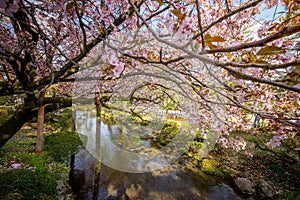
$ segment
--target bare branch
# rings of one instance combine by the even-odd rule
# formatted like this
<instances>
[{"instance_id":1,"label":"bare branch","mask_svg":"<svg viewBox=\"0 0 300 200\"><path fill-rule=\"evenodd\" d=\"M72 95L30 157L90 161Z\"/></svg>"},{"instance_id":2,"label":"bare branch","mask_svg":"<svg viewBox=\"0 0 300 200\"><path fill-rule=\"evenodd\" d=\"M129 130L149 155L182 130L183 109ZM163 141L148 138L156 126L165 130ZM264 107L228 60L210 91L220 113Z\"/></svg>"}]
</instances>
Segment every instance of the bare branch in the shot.
<instances>
[{"instance_id":1,"label":"bare branch","mask_svg":"<svg viewBox=\"0 0 300 200\"><path fill-rule=\"evenodd\" d=\"M205 49L205 43L203 34L204 34L202 26L201 13L200 11L199 0L196 0L196 5L197 11L198 17L197 15L198 19L198 24L200 31L201 35L200 33L201 39L202 49Z\"/></svg>"}]
</instances>

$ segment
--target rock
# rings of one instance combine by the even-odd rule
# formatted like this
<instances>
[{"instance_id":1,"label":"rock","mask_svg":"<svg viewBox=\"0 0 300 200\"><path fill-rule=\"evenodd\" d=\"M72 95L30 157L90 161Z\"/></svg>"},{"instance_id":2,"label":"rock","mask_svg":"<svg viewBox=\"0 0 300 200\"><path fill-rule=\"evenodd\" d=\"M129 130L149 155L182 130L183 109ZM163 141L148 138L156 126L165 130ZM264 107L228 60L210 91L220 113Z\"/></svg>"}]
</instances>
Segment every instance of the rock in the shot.
<instances>
[{"instance_id":1,"label":"rock","mask_svg":"<svg viewBox=\"0 0 300 200\"><path fill-rule=\"evenodd\" d=\"M84 185L85 181L85 175L83 171L81 171L74 169L76 170L71 170L70 174L69 183L71 185L72 189L76 191L77 190L78 190Z\"/></svg>"},{"instance_id":2,"label":"rock","mask_svg":"<svg viewBox=\"0 0 300 200\"><path fill-rule=\"evenodd\" d=\"M240 190L241 191L245 193L251 194L255 192L255 188L254 188L252 183L249 179L245 178L239 178L241 177L237 178L234 181L236 185Z\"/></svg>"},{"instance_id":3,"label":"rock","mask_svg":"<svg viewBox=\"0 0 300 200\"><path fill-rule=\"evenodd\" d=\"M71 159L71 168L69 176L69 183L74 191L78 190L84 186L88 187L88 186L92 187L94 181L97 164L96 159L90 154L88 150L84 149L81 149L77 154L72 156Z\"/></svg>"},{"instance_id":4,"label":"rock","mask_svg":"<svg viewBox=\"0 0 300 200\"><path fill-rule=\"evenodd\" d=\"M58 180L57 183L57 187L58 193L57 198L60 200L70 200L72 198L72 194L69 193L71 192L66 185L63 180Z\"/></svg>"},{"instance_id":5,"label":"rock","mask_svg":"<svg viewBox=\"0 0 300 200\"><path fill-rule=\"evenodd\" d=\"M260 180L258 184L258 192L260 196L264 197L269 198L273 197L276 193L276 192L272 185L271 185L267 182L263 180Z\"/></svg>"}]
</instances>

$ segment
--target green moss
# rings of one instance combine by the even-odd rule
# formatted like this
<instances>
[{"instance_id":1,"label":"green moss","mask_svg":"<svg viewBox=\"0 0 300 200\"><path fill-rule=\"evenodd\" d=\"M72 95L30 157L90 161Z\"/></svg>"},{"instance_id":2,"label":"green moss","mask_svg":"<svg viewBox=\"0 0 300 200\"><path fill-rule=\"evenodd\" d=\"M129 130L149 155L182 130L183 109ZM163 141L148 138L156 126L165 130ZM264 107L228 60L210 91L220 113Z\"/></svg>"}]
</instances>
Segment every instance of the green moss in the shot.
<instances>
[{"instance_id":1,"label":"green moss","mask_svg":"<svg viewBox=\"0 0 300 200\"><path fill-rule=\"evenodd\" d=\"M179 130L177 122L173 121L167 121L164 125L161 131L158 136L158 140L161 145L166 145L175 137Z\"/></svg>"},{"instance_id":2,"label":"green moss","mask_svg":"<svg viewBox=\"0 0 300 200\"><path fill-rule=\"evenodd\" d=\"M46 122L51 123L52 126L56 129L61 129L71 131L73 127L72 112L72 108L70 107L66 108L65 108L59 111L48 113L46 114L45 119Z\"/></svg>"},{"instance_id":3,"label":"green moss","mask_svg":"<svg viewBox=\"0 0 300 200\"><path fill-rule=\"evenodd\" d=\"M131 115L130 117L133 122L138 125L142 126L146 126L150 124L150 121L149 120L145 120L141 115L140 117L138 116Z\"/></svg>"},{"instance_id":4,"label":"green moss","mask_svg":"<svg viewBox=\"0 0 300 200\"><path fill-rule=\"evenodd\" d=\"M77 133L69 132L65 132L67 133L56 133L49 135L45 137L45 143L44 150L47 151L50 156L57 162L63 162L68 161L70 160L70 156L74 154L78 151L78 147L83 144L82 143Z\"/></svg>"},{"instance_id":5,"label":"green moss","mask_svg":"<svg viewBox=\"0 0 300 200\"><path fill-rule=\"evenodd\" d=\"M35 167L36 167L41 170L43 171L46 170L47 172L47 168L50 161L48 158L48 154L26 154L21 157L23 157L23 161L27 162L30 166Z\"/></svg>"},{"instance_id":6,"label":"green moss","mask_svg":"<svg viewBox=\"0 0 300 200\"><path fill-rule=\"evenodd\" d=\"M201 158L200 156L189 151L185 151L184 154L185 155L189 157L190 158L200 161L202 160L202 156Z\"/></svg>"},{"instance_id":7,"label":"green moss","mask_svg":"<svg viewBox=\"0 0 300 200\"><path fill-rule=\"evenodd\" d=\"M255 136L250 134L247 134L243 135L243 138L248 142L257 142L260 140Z\"/></svg>"},{"instance_id":8,"label":"green moss","mask_svg":"<svg viewBox=\"0 0 300 200\"><path fill-rule=\"evenodd\" d=\"M218 169L217 165L218 167L218 161L210 159L203 159L200 165L201 165L201 170L206 173L209 174L215 175L217 176L224 177L224 173L219 169Z\"/></svg>"},{"instance_id":9,"label":"green moss","mask_svg":"<svg viewBox=\"0 0 300 200\"><path fill-rule=\"evenodd\" d=\"M48 130L45 139L44 152L41 154L35 154L36 132L36 123L25 124L19 132L0 149L0 199L8 200L23 199L57 199L57 180L62 180L67 186L67 179L70 169L66 166L65 162L70 160L70 156L76 152L78 148L82 143L77 133L66 132L62 132L56 128L67 130L66 126L71 127L73 123L69 123L68 119L71 119L72 113L71 108L63 109L63 112L55 112L47 114L45 128ZM22 169L10 169L14 163L21 164Z\"/></svg>"},{"instance_id":10,"label":"green moss","mask_svg":"<svg viewBox=\"0 0 300 200\"><path fill-rule=\"evenodd\" d=\"M8 200L17 199L31 200L38 199L36 200L45 199L57 199L56 194L57 196L57 181L56 176L50 173L42 172L38 170L35 171L23 169L19 169L15 170L12 170L0 173L0 183L1 187L0 194L0 199Z\"/></svg>"},{"instance_id":11,"label":"green moss","mask_svg":"<svg viewBox=\"0 0 300 200\"><path fill-rule=\"evenodd\" d=\"M2 124L7 118L8 120L10 113L9 115L9 110L12 108L9 106L0 106L0 124Z\"/></svg>"},{"instance_id":12,"label":"green moss","mask_svg":"<svg viewBox=\"0 0 300 200\"><path fill-rule=\"evenodd\" d=\"M270 168L272 172L280 176L284 175L285 171L281 166L275 165L271 165Z\"/></svg>"},{"instance_id":13,"label":"green moss","mask_svg":"<svg viewBox=\"0 0 300 200\"><path fill-rule=\"evenodd\" d=\"M283 199L288 200L292 200L299 199L300 193L300 188L297 188L293 190L294 191L284 193L283 195Z\"/></svg>"}]
</instances>

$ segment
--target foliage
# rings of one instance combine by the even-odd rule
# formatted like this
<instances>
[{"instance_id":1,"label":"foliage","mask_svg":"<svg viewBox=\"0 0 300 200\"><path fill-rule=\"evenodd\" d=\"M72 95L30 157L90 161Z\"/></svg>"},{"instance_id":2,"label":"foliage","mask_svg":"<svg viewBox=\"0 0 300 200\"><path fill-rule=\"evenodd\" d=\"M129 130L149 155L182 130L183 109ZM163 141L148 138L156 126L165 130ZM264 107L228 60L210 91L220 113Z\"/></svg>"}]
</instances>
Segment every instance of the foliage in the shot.
<instances>
[{"instance_id":1,"label":"foliage","mask_svg":"<svg viewBox=\"0 0 300 200\"><path fill-rule=\"evenodd\" d=\"M163 126L160 132L155 136L160 144L164 146L168 144L172 139L173 138L178 134L178 130L179 130L177 122L173 121L167 121Z\"/></svg>"},{"instance_id":2,"label":"foliage","mask_svg":"<svg viewBox=\"0 0 300 200\"><path fill-rule=\"evenodd\" d=\"M293 200L299 198L300 194L300 189L295 189L294 191L287 193L286 192L283 196L284 199L289 200Z\"/></svg>"},{"instance_id":3,"label":"foliage","mask_svg":"<svg viewBox=\"0 0 300 200\"><path fill-rule=\"evenodd\" d=\"M42 171L47 171L48 166L50 162L50 160L48 158L48 154L26 154L22 156L23 158L22 160L30 165L30 166L35 167L39 170Z\"/></svg>"},{"instance_id":4,"label":"foliage","mask_svg":"<svg viewBox=\"0 0 300 200\"><path fill-rule=\"evenodd\" d=\"M71 155L75 154L78 150L79 146L83 144L82 143L77 133L71 132L66 132L64 133L56 133L49 135L45 137L45 145L44 150L48 152L51 157L57 162L69 162L71 158Z\"/></svg>"},{"instance_id":5,"label":"foliage","mask_svg":"<svg viewBox=\"0 0 300 200\"><path fill-rule=\"evenodd\" d=\"M0 106L0 125L8 116L9 118L9 109L12 107L8 106Z\"/></svg>"},{"instance_id":6,"label":"foliage","mask_svg":"<svg viewBox=\"0 0 300 200\"><path fill-rule=\"evenodd\" d=\"M20 199L34 199L38 200L43 199L57 199L56 194L57 196L57 186L56 177L50 173L45 172L38 170L34 171L25 169L17 169L13 170L6 171L1 173L0 180L1 189L0 192L0 198L5 200Z\"/></svg>"},{"instance_id":7,"label":"foliage","mask_svg":"<svg viewBox=\"0 0 300 200\"><path fill-rule=\"evenodd\" d=\"M275 165L271 165L270 168L272 171L273 172L276 174L278 174L280 176L284 175L284 170L281 166Z\"/></svg>"},{"instance_id":8,"label":"foliage","mask_svg":"<svg viewBox=\"0 0 300 200\"><path fill-rule=\"evenodd\" d=\"M67 108L57 110L56 112L52 112L45 115L45 121L50 122L51 122L51 126L52 125L58 130L62 130L60 129L71 131L73 125L72 116L72 109L71 107L67 107Z\"/></svg>"},{"instance_id":9,"label":"foliage","mask_svg":"<svg viewBox=\"0 0 300 200\"><path fill-rule=\"evenodd\" d=\"M200 163L201 170L206 173L218 176L223 177L225 176L223 172L219 169L218 170L218 165L219 165L218 161L210 159L203 159Z\"/></svg>"},{"instance_id":10,"label":"foliage","mask_svg":"<svg viewBox=\"0 0 300 200\"><path fill-rule=\"evenodd\" d=\"M208 159L214 159L218 161L217 168L225 174L230 175L231 178L242 177L246 177L254 182L252 183L258 183L262 179L272 184L272 186L278 193L274 199L297 199L300 180L299 171L299 161L297 162L290 160L291 153L297 153L288 148L286 149L269 149L264 146L264 143L270 139L271 134L265 131L252 130L248 132L235 130L230 136L234 138L239 136L244 138L247 143L247 147L246 150L237 152L229 148L226 149L222 148L217 151L213 151L208 157Z\"/></svg>"},{"instance_id":11,"label":"foliage","mask_svg":"<svg viewBox=\"0 0 300 200\"><path fill-rule=\"evenodd\" d=\"M136 80L131 83L134 87L128 94L134 107L137 102L147 107L149 101L157 105L163 105L167 109L175 110L194 123L202 134L212 126L223 137L219 140L225 148L231 147L237 150L245 150L246 144L243 138L238 137L231 141L226 139L233 129L250 129L259 126L267 127L272 136L267 144L269 148L276 148L285 143L289 143L292 150L299 151L299 110L300 106L299 95L300 91L299 68L299 34L300 30L299 17L299 1L284 0L278 1L249 0L241 1L236 0L230 1L193 0L181 1L169 0L165 1L135 0L127 1L97 0L73 2L56 0L50 1L5 0L0 3L0 95L5 96L22 94L21 105L0 127L0 146L4 145L22 126L25 122L36 116L37 98L40 92L46 92L45 104L47 111L55 110L63 106L70 106L75 77L82 78L90 78L97 81L89 100L95 99L95 93L113 94L119 81L126 80L126 75L133 73L141 73L150 77L143 85L137 85ZM164 87L147 81L162 74L164 81L173 82L180 90L171 87ZM90 70L89 77L81 77L79 70L86 67ZM89 91L85 83L80 94L72 96L75 98ZM180 102L173 93L179 93L186 98ZM109 106L107 96L100 101L103 106ZM167 144L166 138L161 138L161 142ZM136 87L145 89L137 92Z\"/></svg>"},{"instance_id":12,"label":"foliage","mask_svg":"<svg viewBox=\"0 0 300 200\"><path fill-rule=\"evenodd\" d=\"M39 154L34 153L36 132L34 128L36 125L35 123L29 124L27 123L4 147L0 149L0 183L2 187L0 191L0 199L57 199L57 181L62 179L67 185L67 178L70 170L64 161L70 161L69 153L75 153L79 144L81 144L77 134L68 132L62 133L53 128L53 121L47 120L45 132L50 132L46 134L47 146L52 149L48 152L43 152ZM49 117L54 116L59 118L61 116L68 115L68 109L61 113L50 113ZM50 137L52 133L54 136ZM61 148L57 150L54 148ZM60 152L63 155L59 155ZM51 132L56 132L55 134Z\"/></svg>"}]
</instances>

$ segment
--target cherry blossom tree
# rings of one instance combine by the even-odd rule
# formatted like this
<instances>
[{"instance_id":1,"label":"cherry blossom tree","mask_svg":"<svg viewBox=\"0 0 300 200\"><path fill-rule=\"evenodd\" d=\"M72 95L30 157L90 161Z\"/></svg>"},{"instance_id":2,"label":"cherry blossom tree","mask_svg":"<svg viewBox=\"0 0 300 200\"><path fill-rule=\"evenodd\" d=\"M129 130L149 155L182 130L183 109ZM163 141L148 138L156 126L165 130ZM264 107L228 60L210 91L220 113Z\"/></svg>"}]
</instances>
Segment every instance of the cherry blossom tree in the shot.
<instances>
[{"instance_id":1,"label":"cherry blossom tree","mask_svg":"<svg viewBox=\"0 0 300 200\"><path fill-rule=\"evenodd\" d=\"M23 104L17 108L14 114L7 119L1 126L0 130L1 134L1 147L19 130L26 121L36 115L36 109L38 106L38 95L52 88L60 90L64 82L73 81L68 79L79 70L79 63L95 46L103 41L109 35L118 31L120 25L125 26L130 23L134 10L127 2L105 1L46 1L14 0L12 1L1 1L0 5L1 29L0 60L1 64L1 96L17 94L23 94ZM46 112L56 109L63 106L71 106L71 98L62 98L63 96L56 95L45 98L43 102ZM138 8L143 4L143 1L137 1L133 4ZM65 94L68 87L65 87Z\"/></svg>"},{"instance_id":2,"label":"cherry blossom tree","mask_svg":"<svg viewBox=\"0 0 300 200\"><path fill-rule=\"evenodd\" d=\"M92 60L102 59L99 65L101 72L97 77L107 90L113 90L114 80L120 79L132 70L157 69L183 77L195 95L194 101L198 103L198 107L189 108L197 113L188 117L203 125L198 128L205 132L208 123L215 118L225 125L221 132L225 135L233 129L247 129L253 126L251 117L255 114L267 126L274 132L275 138L267 144L271 147L275 147L283 140L287 138L293 139L299 135L299 114L300 71L299 60L300 4L299 0L268 1L258 0L228 1L191 0L181 1L174 0L138 1L85 0L77 1L52 1L8 0L0 3L1 12L0 53L1 80L0 85L1 96L17 94L23 94L23 103L14 114L0 128L0 143L2 147L26 121L36 115L36 109L40 104L37 100L39 95L52 89L57 90L65 87L64 94L73 92L65 84L72 84L74 77L84 62L86 66L93 65ZM55 92L60 95L45 96L44 103L46 112L65 106L70 106L70 98ZM237 149L243 149L245 145L240 137L233 145ZM259 18L266 13L271 15L263 20ZM226 117L220 113L220 106L226 113ZM277 12L278 7L284 8L284 12ZM294 144L294 148L300 147Z\"/></svg>"}]
</instances>

